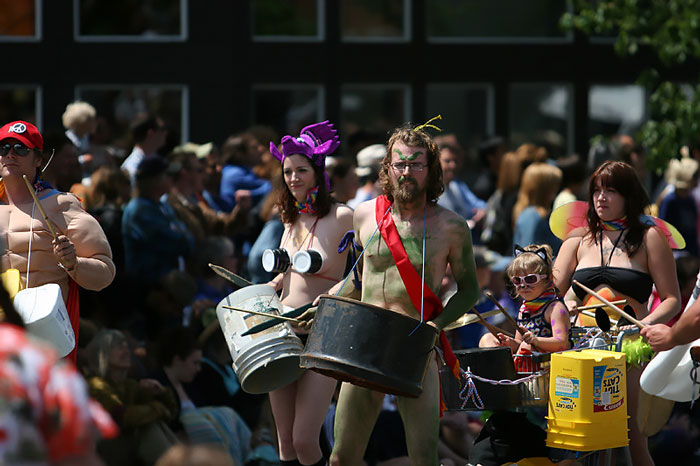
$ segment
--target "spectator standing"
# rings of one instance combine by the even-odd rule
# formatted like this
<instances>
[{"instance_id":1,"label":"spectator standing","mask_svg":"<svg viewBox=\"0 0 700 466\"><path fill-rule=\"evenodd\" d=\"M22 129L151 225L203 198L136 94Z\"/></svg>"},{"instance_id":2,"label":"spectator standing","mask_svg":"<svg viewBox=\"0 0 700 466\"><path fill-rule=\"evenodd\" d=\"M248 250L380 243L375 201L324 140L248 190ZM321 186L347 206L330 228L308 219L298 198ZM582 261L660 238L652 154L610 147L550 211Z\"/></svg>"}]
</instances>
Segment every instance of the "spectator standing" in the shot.
<instances>
[{"instance_id":1,"label":"spectator standing","mask_svg":"<svg viewBox=\"0 0 700 466\"><path fill-rule=\"evenodd\" d=\"M166 127L160 118L152 116L144 116L136 119L132 124L131 129L132 136L134 140L134 146L131 152L124 161L121 166L122 169L127 171L133 182L138 167L140 163L144 158L151 157L157 157L157 151L165 145L167 133Z\"/></svg>"}]
</instances>

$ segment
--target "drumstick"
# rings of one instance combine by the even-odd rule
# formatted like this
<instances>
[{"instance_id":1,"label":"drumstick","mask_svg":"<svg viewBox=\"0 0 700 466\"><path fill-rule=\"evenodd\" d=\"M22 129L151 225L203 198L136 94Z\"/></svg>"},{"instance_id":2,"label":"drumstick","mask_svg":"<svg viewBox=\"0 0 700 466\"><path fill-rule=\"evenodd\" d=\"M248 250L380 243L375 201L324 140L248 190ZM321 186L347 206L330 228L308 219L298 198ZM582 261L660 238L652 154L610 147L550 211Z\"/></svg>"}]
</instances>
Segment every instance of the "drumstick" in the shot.
<instances>
[{"instance_id":1,"label":"drumstick","mask_svg":"<svg viewBox=\"0 0 700 466\"><path fill-rule=\"evenodd\" d=\"M280 315L243 309L233 307L224 305L222 305L223 308L239 312L243 312L272 318L277 319L299 323L303 322L302 320L294 318L286 317Z\"/></svg>"},{"instance_id":2,"label":"drumstick","mask_svg":"<svg viewBox=\"0 0 700 466\"><path fill-rule=\"evenodd\" d=\"M589 294L593 296L604 303L616 313L620 316L626 318L628 321L633 323L641 329L647 326L643 323L617 307L611 303L606 299L591 289L582 284L576 280L571 281Z\"/></svg>"},{"instance_id":3,"label":"drumstick","mask_svg":"<svg viewBox=\"0 0 700 466\"><path fill-rule=\"evenodd\" d=\"M576 308L580 311L582 311L594 309L608 306L604 303L596 303L598 304L594 304L583 306ZM627 300L625 299L621 299L623 300L611 301L611 304L617 305L619 304L623 304L621 305L627 304Z\"/></svg>"},{"instance_id":4,"label":"drumstick","mask_svg":"<svg viewBox=\"0 0 700 466\"><path fill-rule=\"evenodd\" d=\"M220 276L230 281L240 287L245 287L253 284L253 283L238 275L230 271L223 267L210 263L209 262L209 267L216 273Z\"/></svg>"},{"instance_id":5,"label":"drumstick","mask_svg":"<svg viewBox=\"0 0 700 466\"><path fill-rule=\"evenodd\" d=\"M34 189L28 179L26 175L23 175L23 178L28 189L34 201L38 207L54 240L57 238L57 234L53 228L49 219L43 207L35 193Z\"/></svg>"},{"instance_id":6,"label":"drumstick","mask_svg":"<svg viewBox=\"0 0 700 466\"><path fill-rule=\"evenodd\" d=\"M520 326L514 318L503 308L499 302L493 295L490 291L486 291L485 293L493 302L510 323L518 330L523 334L527 332L528 330Z\"/></svg>"},{"instance_id":7,"label":"drumstick","mask_svg":"<svg viewBox=\"0 0 700 466\"><path fill-rule=\"evenodd\" d=\"M511 338L514 338L514 335L498 327L487 322L479 312L474 308L470 310L478 317L481 324L485 326L493 336L497 337L497 333L501 333Z\"/></svg>"}]
</instances>

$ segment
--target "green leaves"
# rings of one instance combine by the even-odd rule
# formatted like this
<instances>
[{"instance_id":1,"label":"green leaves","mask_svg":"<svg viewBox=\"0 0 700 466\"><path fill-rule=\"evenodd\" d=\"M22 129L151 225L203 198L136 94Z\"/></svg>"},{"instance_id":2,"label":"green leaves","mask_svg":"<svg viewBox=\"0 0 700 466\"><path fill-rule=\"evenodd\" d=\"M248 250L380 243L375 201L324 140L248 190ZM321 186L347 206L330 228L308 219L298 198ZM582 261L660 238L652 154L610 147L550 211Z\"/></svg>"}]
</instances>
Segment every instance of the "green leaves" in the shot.
<instances>
[{"instance_id":1,"label":"green leaves","mask_svg":"<svg viewBox=\"0 0 700 466\"><path fill-rule=\"evenodd\" d=\"M664 69L683 64L689 60L700 59L700 0L574 0L574 12L563 15L560 21L561 27L570 31L577 30L588 36L607 36L615 39L614 51L621 56L631 56L637 54L641 48L648 48L657 56L661 65L660 70L650 69L641 74L637 82L646 87L650 96L650 118L635 137L648 151L647 164L649 168L659 171L665 168L670 158L679 157L680 148L684 145L697 145L700 132L700 88L697 81L685 83L672 83L661 79Z\"/></svg>"}]
</instances>

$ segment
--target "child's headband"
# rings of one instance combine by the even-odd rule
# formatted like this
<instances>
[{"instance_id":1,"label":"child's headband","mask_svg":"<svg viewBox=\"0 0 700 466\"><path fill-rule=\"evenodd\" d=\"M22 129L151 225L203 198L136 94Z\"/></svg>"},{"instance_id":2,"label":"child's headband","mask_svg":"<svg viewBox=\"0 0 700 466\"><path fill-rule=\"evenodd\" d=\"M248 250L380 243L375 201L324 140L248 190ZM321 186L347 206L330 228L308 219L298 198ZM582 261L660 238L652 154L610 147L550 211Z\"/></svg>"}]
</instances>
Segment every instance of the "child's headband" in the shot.
<instances>
[{"instance_id":1,"label":"child's headband","mask_svg":"<svg viewBox=\"0 0 700 466\"><path fill-rule=\"evenodd\" d=\"M519 245L515 244L514 247L514 255L516 258L525 253L530 253L535 254L539 257L546 263L548 263L547 258L546 249L543 247L538 248L537 250L533 251L526 250Z\"/></svg>"}]
</instances>

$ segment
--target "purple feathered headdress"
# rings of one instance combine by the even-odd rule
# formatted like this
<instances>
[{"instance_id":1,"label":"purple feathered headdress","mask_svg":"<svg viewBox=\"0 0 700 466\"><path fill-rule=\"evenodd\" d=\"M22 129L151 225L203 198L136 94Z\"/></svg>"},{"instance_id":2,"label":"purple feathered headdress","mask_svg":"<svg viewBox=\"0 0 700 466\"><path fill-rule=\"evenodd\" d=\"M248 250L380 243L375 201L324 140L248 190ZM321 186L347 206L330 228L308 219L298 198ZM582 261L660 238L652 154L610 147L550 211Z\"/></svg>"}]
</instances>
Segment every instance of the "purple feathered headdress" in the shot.
<instances>
[{"instance_id":1,"label":"purple feathered headdress","mask_svg":"<svg viewBox=\"0 0 700 466\"><path fill-rule=\"evenodd\" d=\"M325 158L334 152L340 144L340 140L332 124L327 120L322 122L317 123L304 127L298 137L294 137L289 135L284 136L281 141L281 153L273 142L270 142L270 151L272 155L283 163L287 156L298 154L308 157L314 164L323 169L325 168ZM330 189L330 183L327 174L324 169L324 174L327 189Z\"/></svg>"},{"instance_id":2,"label":"purple feathered headdress","mask_svg":"<svg viewBox=\"0 0 700 466\"><path fill-rule=\"evenodd\" d=\"M287 135L282 138L281 145L281 153L273 142L270 143L270 153L281 162L284 162L285 157L296 154L303 155L307 157L319 167L325 167L325 158L336 150L340 143L337 132L328 120L304 127L299 136L295 137Z\"/></svg>"}]
</instances>

